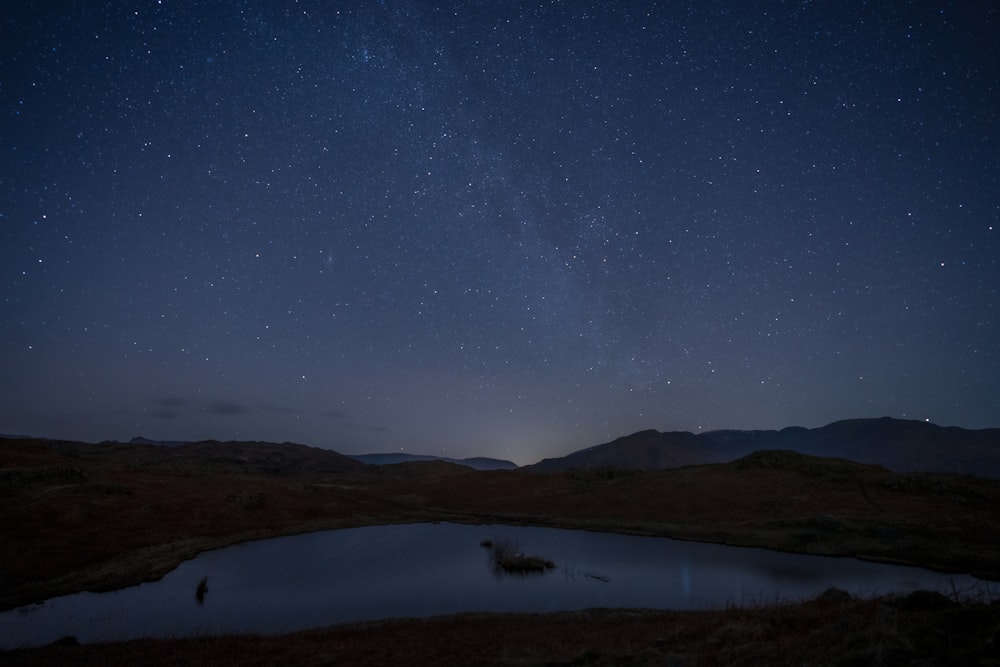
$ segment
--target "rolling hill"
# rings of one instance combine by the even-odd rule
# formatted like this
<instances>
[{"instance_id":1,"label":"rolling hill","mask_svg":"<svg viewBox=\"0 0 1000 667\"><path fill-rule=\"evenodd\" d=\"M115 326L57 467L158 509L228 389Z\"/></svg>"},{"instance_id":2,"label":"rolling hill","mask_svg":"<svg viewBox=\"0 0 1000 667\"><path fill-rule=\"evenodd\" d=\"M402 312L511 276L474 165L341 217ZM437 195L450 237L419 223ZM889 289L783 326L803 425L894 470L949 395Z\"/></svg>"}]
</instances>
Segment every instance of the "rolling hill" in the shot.
<instances>
[{"instance_id":1,"label":"rolling hill","mask_svg":"<svg viewBox=\"0 0 1000 667\"><path fill-rule=\"evenodd\" d=\"M792 450L803 454L848 459L861 463L880 465L897 472L939 472L969 474L1000 479L1000 429L969 430L956 427L942 427L931 423L882 417L874 419L856 419L840 421L815 429L792 427L776 430L722 430L703 433L642 431L603 444L577 451L563 457L546 459L526 468L530 470L549 472L575 469L612 468L646 470L660 470L700 464L728 462L760 450Z\"/></svg>"},{"instance_id":2,"label":"rolling hill","mask_svg":"<svg viewBox=\"0 0 1000 667\"><path fill-rule=\"evenodd\" d=\"M402 453L371 453L367 454L353 455L349 457L366 464L375 465L387 465L420 461L440 461L465 466L477 470L508 470L517 469L517 465L511 461L486 457L476 457L460 459L430 455L425 455Z\"/></svg>"}]
</instances>

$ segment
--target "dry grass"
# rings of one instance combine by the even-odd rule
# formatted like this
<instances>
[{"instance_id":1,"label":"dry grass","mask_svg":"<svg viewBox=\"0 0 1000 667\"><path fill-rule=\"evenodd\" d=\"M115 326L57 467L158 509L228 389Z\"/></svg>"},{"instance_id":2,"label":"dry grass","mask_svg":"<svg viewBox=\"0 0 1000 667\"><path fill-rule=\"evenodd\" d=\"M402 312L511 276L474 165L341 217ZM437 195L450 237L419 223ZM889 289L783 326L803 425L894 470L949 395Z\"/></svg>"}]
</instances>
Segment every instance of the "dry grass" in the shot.
<instances>
[{"instance_id":1,"label":"dry grass","mask_svg":"<svg viewBox=\"0 0 1000 667\"><path fill-rule=\"evenodd\" d=\"M271 664L430 665L881 665L985 665L1000 662L1000 606L983 601L957 602L933 593L916 593L908 596L859 599L839 591L829 591L813 600L799 604L730 609L706 612L672 612L641 610L595 610L549 614L473 614L418 620L396 620L340 626L274 637L254 636L207 637L80 646L60 645L0 654L4 665L267 665Z\"/></svg>"},{"instance_id":2,"label":"dry grass","mask_svg":"<svg viewBox=\"0 0 1000 667\"><path fill-rule=\"evenodd\" d=\"M556 474L498 471L457 475L444 480L406 479L405 486L426 499L425 507L451 511L473 519L650 534L825 555L858 555L874 559L956 571L969 571L999 579L1000 525L1000 482L953 475L897 475L879 467L796 455L788 460L756 460L652 472L587 470ZM382 488L395 489L395 480L385 479Z\"/></svg>"}]
</instances>

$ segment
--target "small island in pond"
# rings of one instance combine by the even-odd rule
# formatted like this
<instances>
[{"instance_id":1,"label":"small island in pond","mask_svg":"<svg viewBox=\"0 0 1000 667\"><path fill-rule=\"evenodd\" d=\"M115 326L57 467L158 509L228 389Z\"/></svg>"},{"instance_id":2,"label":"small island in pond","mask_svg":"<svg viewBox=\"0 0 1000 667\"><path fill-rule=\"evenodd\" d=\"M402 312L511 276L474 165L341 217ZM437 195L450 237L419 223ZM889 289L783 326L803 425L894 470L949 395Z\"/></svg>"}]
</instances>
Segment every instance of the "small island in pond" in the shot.
<instances>
[{"instance_id":1,"label":"small island in pond","mask_svg":"<svg viewBox=\"0 0 1000 667\"><path fill-rule=\"evenodd\" d=\"M486 540L481 542L481 546L490 549L490 558L496 571L514 574L540 573L555 567L554 562L539 556L529 555L522 553L516 544L505 540Z\"/></svg>"}]
</instances>

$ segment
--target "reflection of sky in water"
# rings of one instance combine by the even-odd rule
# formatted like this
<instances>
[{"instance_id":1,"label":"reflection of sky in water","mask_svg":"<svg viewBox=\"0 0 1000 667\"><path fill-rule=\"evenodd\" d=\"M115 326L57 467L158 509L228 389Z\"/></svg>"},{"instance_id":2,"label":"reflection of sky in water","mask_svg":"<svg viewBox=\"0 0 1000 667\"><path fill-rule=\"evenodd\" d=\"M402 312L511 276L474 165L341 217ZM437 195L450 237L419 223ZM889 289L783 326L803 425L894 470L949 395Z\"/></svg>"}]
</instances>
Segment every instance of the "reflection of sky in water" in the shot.
<instances>
[{"instance_id":1,"label":"reflection of sky in water","mask_svg":"<svg viewBox=\"0 0 1000 667\"><path fill-rule=\"evenodd\" d=\"M667 539L532 527L414 524L394 526L376 526L301 535L239 545L206 553L179 566L160 581L103 594L81 593L0 614L0 646L44 643L72 633L81 641L222 632L281 632L348 621L403 616L427 616L468 611L541 612L604 606L697 609L812 597L830 586L865 595L922 588L950 590L951 580L961 589L973 584L973 578L842 558L825 558ZM485 539L513 541L526 553L541 555L557 563L554 570L536 576L497 576L490 566L487 550L479 545ZM208 576L208 593L200 606L194 592L201 577Z\"/></svg>"}]
</instances>

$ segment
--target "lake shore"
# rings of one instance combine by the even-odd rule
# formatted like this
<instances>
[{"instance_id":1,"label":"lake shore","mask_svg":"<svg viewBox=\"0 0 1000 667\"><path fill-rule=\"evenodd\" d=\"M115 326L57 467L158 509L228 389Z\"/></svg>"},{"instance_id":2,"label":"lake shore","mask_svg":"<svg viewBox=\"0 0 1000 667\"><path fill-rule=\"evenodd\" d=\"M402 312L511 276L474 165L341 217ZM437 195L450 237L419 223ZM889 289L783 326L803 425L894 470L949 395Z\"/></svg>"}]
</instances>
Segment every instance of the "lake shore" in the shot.
<instances>
[{"instance_id":1,"label":"lake shore","mask_svg":"<svg viewBox=\"0 0 1000 667\"><path fill-rule=\"evenodd\" d=\"M602 609L544 614L472 614L347 624L277 636L239 635L76 645L69 638L55 645L0 653L5 665L177 665L349 664L354 665L684 665L688 666L746 664L790 665L813 664L990 664L1000 658L996 627L1000 626L1000 606L987 600L955 601L941 595L927 593L859 599L841 591L830 590L812 600L794 604L732 608L716 611L682 612L624 609Z\"/></svg>"},{"instance_id":2,"label":"lake shore","mask_svg":"<svg viewBox=\"0 0 1000 667\"><path fill-rule=\"evenodd\" d=\"M845 461L797 457L787 466L756 467L747 461L652 472L592 470L540 474L523 471L475 471L446 463L417 463L378 467L350 461L342 471L328 470L329 452L302 447L291 453L283 445L218 443L177 459L169 449L132 445L12 441L0 449L4 502L0 515L0 609L9 609L69 593L110 590L157 579L196 554L242 542L307 532L378 524L428 522L529 525L655 536L814 555L846 556L999 580L1000 527L995 520L1000 504L1000 483L961 475L901 474Z\"/></svg>"},{"instance_id":3,"label":"lake shore","mask_svg":"<svg viewBox=\"0 0 1000 667\"><path fill-rule=\"evenodd\" d=\"M434 522L448 522L482 526L497 524L560 528L666 538L731 546L761 548L774 551L812 555L855 558L868 561L918 567L941 572L972 575L985 580L1000 580L1000 576L994 571L964 571L952 568L938 560L913 560L912 555L897 557L883 553L872 556L860 551L855 552L842 542L827 541L813 544L807 549L789 548L784 533L765 532L753 525L750 529L723 525L663 525L626 523L614 524L578 518L529 517L504 515L472 516L466 514L421 512L419 516L389 520L343 520L293 525L288 527L206 538L192 538L142 549L108 561L94 567L70 573L54 580L23 585L0 594L0 611L20 607L54 597L86 591L106 592L160 579L183 562L205 552L245 542L320 531L388 524Z\"/></svg>"},{"instance_id":4,"label":"lake shore","mask_svg":"<svg viewBox=\"0 0 1000 667\"><path fill-rule=\"evenodd\" d=\"M214 443L179 459L168 449L134 445L9 441L0 452L0 493L0 608L7 609L84 590L105 591L156 579L200 553L242 542L314 531L381 524L432 522L529 525L656 536L815 555L847 556L999 579L1000 527L995 520L1000 504L1000 482L956 475L892 473L879 467L806 457L795 464L763 469L741 462L651 472L599 470L539 474L522 471L478 472L447 464L402 464L381 468L345 463L343 470L330 470L329 453L302 447L293 455L282 445ZM968 649L971 664L997 657L997 605L968 603L924 610L899 607L896 599L858 600L851 598L766 608L684 613L610 610L539 615L477 615L358 624L276 637L209 637L46 648L3 653L4 664L262 664L342 661L352 664L639 664L832 663L825 656L854 655L856 664L872 663L872 657L933 655L943 647Z\"/></svg>"}]
</instances>

